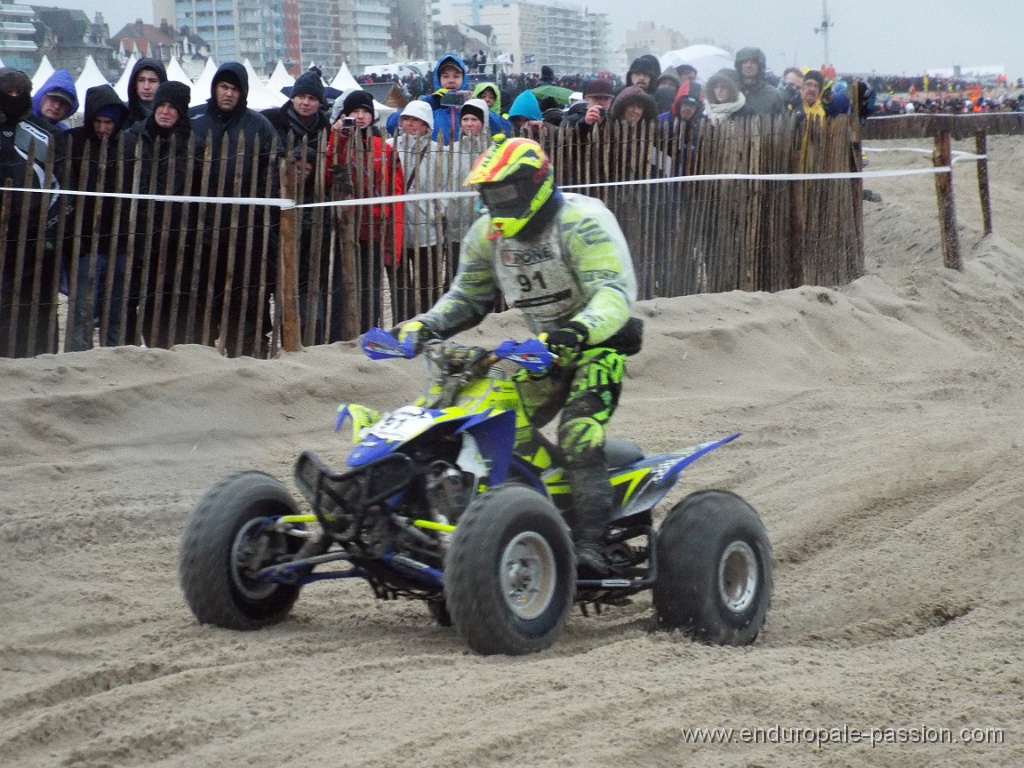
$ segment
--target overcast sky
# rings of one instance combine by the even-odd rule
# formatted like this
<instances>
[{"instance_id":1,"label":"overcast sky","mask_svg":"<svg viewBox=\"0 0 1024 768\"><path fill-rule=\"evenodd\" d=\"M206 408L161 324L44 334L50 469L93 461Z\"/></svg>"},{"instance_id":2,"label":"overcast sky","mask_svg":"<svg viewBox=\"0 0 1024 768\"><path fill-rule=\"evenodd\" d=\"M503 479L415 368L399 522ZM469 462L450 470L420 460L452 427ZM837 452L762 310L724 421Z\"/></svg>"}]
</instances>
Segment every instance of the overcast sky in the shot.
<instances>
[{"instance_id":1,"label":"overcast sky","mask_svg":"<svg viewBox=\"0 0 1024 768\"><path fill-rule=\"evenodd\" d=\"M828 0L831 23L829 38L831 57L840 71L909 74L937 68L1003 65L1013 78L1024 76L1024 0ZM822 0L719 0L701 4L679 0L553 0L610 14L613 48L623 43L624 30L645 19L675 29L691 39L708 38L734 49L754 44L765 51L770 68L778 72L788 65L820 65L824 57L824 40L814 29L821 26L823 13ZM49 0L57 5L103 12L113 33L140 14L147 20L152 20L151 1L126 3L122 0ZM450 21L449 8L453 0L441 0L443 21Z\"/></svg>"},{"instance_id":2,"label":"overcast sky","mask_svg":"<svg viewBox=\"0 0 1024 768\"><path fill-rule=\"evenodd\" d=\"M1024 76L1024 0L827 0L831 24L829 39L831 57L840 71L892 73L915 73L931 68L1003 65L1014 78ZM709 38L736 49L752 44L765 50L770 68L778 72L789 65L820 65L824 56L823 36L813 31L823 22L823 0L717 0L705 3L670 0L558 0L611 16L613 48L622 43L624 31L645 19L675 29L690 39ZM452 0L442 0L442 6L448 6Z\"/></svg>"}]
</instances>

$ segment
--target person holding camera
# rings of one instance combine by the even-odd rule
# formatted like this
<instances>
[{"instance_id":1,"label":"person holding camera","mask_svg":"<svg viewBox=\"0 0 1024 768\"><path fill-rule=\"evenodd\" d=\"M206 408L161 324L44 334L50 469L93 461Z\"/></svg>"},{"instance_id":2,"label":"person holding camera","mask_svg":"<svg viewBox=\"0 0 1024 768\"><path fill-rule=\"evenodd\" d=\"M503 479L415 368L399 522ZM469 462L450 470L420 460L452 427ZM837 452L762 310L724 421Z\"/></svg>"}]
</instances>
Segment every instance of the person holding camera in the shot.
<instances>
[{"instance_id":1,"label":"person holding camera","mask_svg":"<svg viewBox=\"0 0 1024 768\"><path fill-rule=\"evenodd\" d=\"M606 118L607 112L612 103L614 96L614 90L611 82L605 79L598 78L590 81L583 88L583 101L573 105L568 111L565 118L566 125L573 127L585 126L580 130L587 132Z\"/></svg>"},{"instance_id":2,"label":"person holding camera","mask_svg":"<svg viewBox=\"0 0 1024 768\"><path fill-rule=\"evenodd\" d=\"M338 120L333 124L328 143L328 184L333 188L336 199L369 199L403 194L404 185L402 171L395 152L374 125L376 114L372 94L362 90L354 90L345 97ZM357 287L359 334L380 323L382 308L382 276L384 269L398 264L403 248L403 206L399 204L374 204L356 207L354 212L359 244L358 272L355 281ZM333 281L330 291L331 305L328 343L342 339L342 307L346 297L342 282L340 265L336 260Z\"/></svg>"}]
</instances>

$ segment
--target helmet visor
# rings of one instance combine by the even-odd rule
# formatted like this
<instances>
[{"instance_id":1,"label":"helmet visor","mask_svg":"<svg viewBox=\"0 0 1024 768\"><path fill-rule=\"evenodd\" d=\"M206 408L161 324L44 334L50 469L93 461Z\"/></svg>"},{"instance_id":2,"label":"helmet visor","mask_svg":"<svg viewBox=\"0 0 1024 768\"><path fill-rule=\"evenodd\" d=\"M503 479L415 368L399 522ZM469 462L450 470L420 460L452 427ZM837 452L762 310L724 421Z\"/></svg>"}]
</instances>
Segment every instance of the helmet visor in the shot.
<instances>
[{"instance_id":1,"label":"helmet visor","mask_svg":"<svg viewBox=\"0 0 1024 768\"><path fill-rule=\"evenodd\" d=\"M518 181L509 181L502 183L479 184L479 190L484 203L492 215L505 216L517 216L529 209L530 200L528 196L524 197Z\"/></svg>"}]
</instances>

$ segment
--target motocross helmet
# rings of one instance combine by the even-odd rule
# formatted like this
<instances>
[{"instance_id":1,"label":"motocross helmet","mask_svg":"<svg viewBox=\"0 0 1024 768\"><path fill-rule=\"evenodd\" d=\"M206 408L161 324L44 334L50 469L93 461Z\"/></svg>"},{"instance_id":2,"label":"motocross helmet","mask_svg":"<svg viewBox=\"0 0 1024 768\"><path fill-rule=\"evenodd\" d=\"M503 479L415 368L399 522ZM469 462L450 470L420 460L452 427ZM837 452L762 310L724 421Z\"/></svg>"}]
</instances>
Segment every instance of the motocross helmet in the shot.
<instances>
[{"instance_id":1,"label":"motocross helmet","mask_svg":"<svg viewBox=\"0 0 1024 768\"><path fill-rule=\"evenodd\" d=\"M554 192L554 179L550 162L540 145L533 140L522 138L507 139L503 134L494 136L494 145L481 155L467 177L465 183L476 187L490 216L487 238L495 241L498 237L511 238L520 232Z\"/></svg>"}]
</instances>

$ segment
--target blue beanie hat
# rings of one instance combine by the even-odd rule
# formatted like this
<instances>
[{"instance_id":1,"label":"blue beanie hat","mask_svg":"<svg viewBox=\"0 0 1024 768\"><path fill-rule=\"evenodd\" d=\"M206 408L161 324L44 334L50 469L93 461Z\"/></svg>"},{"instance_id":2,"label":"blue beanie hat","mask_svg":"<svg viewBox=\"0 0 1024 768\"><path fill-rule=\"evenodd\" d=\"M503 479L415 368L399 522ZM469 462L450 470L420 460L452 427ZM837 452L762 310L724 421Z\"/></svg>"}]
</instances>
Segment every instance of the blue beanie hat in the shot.
<instances>
[{"instance_id":1,"label":"blue beanie hat","mask_svg":"<svg viewBox=\"0 0 1024 768\"><path fill-rule=\"evenodd\" d=\"M114 104L110 104L99 109L94 113L94 117L104 117L112 120L119 130L128 114L126 108Z\"/></svg>"}]
</instances>

